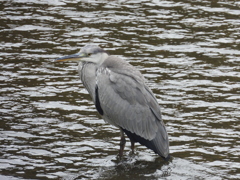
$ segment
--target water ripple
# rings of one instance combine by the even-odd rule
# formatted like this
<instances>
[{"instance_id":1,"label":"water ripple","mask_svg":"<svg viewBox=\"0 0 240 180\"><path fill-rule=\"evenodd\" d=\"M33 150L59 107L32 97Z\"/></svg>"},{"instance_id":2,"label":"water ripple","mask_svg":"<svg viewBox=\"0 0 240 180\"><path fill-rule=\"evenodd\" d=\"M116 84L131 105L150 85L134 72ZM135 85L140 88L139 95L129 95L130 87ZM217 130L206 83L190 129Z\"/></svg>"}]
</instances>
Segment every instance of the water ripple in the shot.
<instances>
[{"instance_id":1,"label":"water ripple","mask_svg":"<svg viewBox=\"0 0 240 180\"><path fill-rule=\"evenodd\" d=\"M239 25L240 3L233 1L187 1L181 2L167 1L154 1L142 0L137 3L133 1L94 1L69 1L65 0L41 1L17 0L10 1L2 0L0 14L1 59L0 84L0 131L1 150L0 161L0 179L159 179L238 179L240 167L238 158L240 154L239 135L239 98L240 79L239 66ZM88 93L83 87L77 73L77 64L71 62L63 64L53 62L57 57L78 52L83 45L90 42L99 44L112 54L120 56L141 70L157 98L162 108L162 113L169 135L172 158L170 162L165 162L143 146L136 145L136 155L129 154L131 142L127 142L125 156L122 161L117 160L116 156L119 146L119 132L117 128L105 123L98 115Z\"/></svg>"}]
</instances>

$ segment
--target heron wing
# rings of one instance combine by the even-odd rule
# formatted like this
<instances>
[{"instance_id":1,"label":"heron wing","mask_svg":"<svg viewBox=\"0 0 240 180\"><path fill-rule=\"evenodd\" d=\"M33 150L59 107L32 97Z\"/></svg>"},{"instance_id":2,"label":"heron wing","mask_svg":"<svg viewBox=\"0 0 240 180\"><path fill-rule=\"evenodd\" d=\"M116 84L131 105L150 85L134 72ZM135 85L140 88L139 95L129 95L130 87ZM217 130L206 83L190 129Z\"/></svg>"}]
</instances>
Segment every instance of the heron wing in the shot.
<instances>
[{"instance_id":1,"label":"heron wing","mask_svg":"<svg viewBox=\"0 0 240 180\"><path fill-rule=\"evenodd\" d=\"M160 108L155 97L150 89L145 85L143 77L139 71L125 61L115 57L110 56L97 70L97 76L98 96L100 105L103 111L103 118L115 125L139 136L147 140L151 141L156 140L155 144L163 151L168 153L168 138L166 130L162 120L161 115Z\"/></svg>"}]
</instances>

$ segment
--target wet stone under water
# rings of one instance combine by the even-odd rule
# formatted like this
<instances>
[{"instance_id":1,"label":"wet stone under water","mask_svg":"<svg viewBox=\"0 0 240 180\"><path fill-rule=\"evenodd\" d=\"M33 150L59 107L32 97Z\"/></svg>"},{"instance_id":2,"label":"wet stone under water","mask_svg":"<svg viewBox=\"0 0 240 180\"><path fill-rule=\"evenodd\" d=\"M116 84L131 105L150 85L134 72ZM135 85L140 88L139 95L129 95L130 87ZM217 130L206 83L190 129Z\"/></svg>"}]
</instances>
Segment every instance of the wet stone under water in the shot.
<instances>
[{"instance_id":1,"label":"wet stone under water","mask_svg":"<svg viewBox=\"0 0 240 180\"><path fill-rule=\"evenodd\" d=\"M239 66L240 58L240 3L236 1L196 1L184 0L180 2L175 0L158 1L154 0L127 1L87 0L76 1L58 0L53 1L7 0L0 0L0 68L0 179L150 179L240 179L240 173L240 127L239 123L240 115L240 70ZM77 73L77 64L73 62L63 63L53 63L56 58L78 52L86 43L97 43L111 54L119 56L138 68L148 81L148 85L153 91L161 107L163 118L169 135L170 145L171 161L166 162L145 147L137 145L135 155L130 155L130 144L128 139L126 146L123 161L118 161L117 156L119 146L120 134L118 129L104 122L97 113L89 95L82 85Z\"/></svg>"}]
</instances>

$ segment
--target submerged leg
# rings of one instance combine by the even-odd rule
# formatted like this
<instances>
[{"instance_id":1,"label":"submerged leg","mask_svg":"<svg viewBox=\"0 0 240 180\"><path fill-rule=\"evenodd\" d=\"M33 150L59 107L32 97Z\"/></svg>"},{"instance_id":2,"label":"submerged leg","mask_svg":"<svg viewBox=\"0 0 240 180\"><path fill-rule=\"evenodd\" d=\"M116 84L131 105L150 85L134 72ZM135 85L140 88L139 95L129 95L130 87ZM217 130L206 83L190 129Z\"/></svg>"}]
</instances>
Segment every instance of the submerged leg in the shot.
<instances>
[{"instance_id":1,"label":"submerged leg","mask_svg":"<svg viewBox=\"0 0 240 180\"><path fill-rule=\"evenodd\" d=\"M124 134L124 132L120 129L121 134L120 147L119 153L120 159L123 155L124 147L125 147L126 141Z\"/></svg>"}]
</instances>

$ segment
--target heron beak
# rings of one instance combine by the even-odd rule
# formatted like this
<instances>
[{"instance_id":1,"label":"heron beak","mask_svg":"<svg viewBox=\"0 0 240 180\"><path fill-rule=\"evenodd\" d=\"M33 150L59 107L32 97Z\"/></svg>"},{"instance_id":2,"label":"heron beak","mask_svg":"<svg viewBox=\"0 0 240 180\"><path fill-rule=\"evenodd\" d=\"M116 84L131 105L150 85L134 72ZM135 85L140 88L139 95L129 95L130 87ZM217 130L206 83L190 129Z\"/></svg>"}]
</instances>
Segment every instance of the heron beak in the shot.
<instances>
[{"instance_id":1,"label":"heron beak","mask_svg":"<svg viewBox=\"0 0 240 180\"><path fill-rule=\"evenodd\" d=\"M70 55L69 55L62 57L59 58L55 60L55 62L68 61L79 61L83 58L87 56L86 55L82 53L78 53Z\"/></svg>"}]
</instances>

